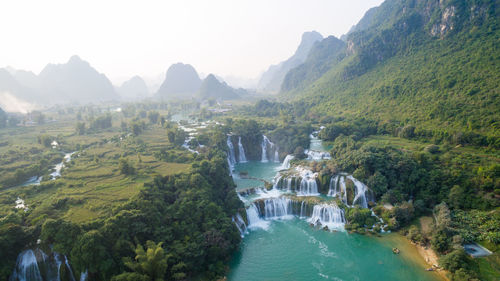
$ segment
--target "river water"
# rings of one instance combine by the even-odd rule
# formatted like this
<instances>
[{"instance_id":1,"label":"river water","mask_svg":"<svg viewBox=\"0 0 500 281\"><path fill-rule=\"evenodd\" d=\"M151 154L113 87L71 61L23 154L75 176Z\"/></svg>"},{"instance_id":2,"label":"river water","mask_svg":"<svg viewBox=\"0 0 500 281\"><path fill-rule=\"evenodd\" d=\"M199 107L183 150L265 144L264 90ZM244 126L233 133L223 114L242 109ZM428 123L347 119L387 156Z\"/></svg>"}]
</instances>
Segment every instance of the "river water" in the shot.
<instances>
[{"instance_id":1,"label":"river water","mask_svg":"<svg viewBox=\"0 0 500 281\"><path fill-rule=\"evenodd\" d=\"M299 281L320 280L416 280L426 281L441 280L437 273L425 271L425 263L416 252L414 247L396 234L383 234L381 238L367 235L349 234L344 231L327 231L311 227L305 219L301 219L292 216L279 220L271 220L264 228L250 227L244 236L241 247L230 262L230 270L228 274L228 280L238 281L267 280L295 280ZM245 163L235 163L233 177L239 191L254 187L263 187L265 183L261 179L269 182L273 179L280 167L280 163L254 161ZM324 150L323 146L319 140L313 139L311 150ZM401 254L397 255L393 254L392 247L397 247L401 249Z\"/></svg>"}]
</instances>

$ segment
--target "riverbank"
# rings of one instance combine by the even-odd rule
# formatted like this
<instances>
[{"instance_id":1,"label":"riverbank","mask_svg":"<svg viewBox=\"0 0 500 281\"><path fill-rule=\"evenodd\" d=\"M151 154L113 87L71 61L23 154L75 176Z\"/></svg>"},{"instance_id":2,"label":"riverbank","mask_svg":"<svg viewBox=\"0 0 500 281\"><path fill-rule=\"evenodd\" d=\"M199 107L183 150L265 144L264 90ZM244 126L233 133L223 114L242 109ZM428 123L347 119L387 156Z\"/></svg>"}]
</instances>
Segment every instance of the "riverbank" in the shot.
<instances>
[{"instance_id":1,"label":"riverbank","mask_svg":"<svg viewBox=\"0 0 500 281\"><path fill-rule=\"evenodd\" d=\"M393 233L389 234L385 234L378 238L382 241L379 241L391 248L399 248L401 257L410 261L421 270L431 275L437 280L445 281L449 281L447 275L447 271L440 269L433 271L427 271L428 268L433 267L434 264L438 265L438 258L432 249L417 245L413 243L404 236L397 233Z\"/></svg>"},{"instance_id":2,"label":"riverbank","mask_svg":"<svg viewBox=\"0 0 500 281\"><path fill-rule=\"evenodd\" d=\"M435 272L440 273L438 274L442 276L443 280L449 280L448 276L447 278L449 272L443 269L438 267L439 265L438 257L437 254L429 247L411 243L408 239L408 243L409 242L415 246L419 254L426 262L429 266L430 267L434 268Z\"/></svg>"}]
</instances>

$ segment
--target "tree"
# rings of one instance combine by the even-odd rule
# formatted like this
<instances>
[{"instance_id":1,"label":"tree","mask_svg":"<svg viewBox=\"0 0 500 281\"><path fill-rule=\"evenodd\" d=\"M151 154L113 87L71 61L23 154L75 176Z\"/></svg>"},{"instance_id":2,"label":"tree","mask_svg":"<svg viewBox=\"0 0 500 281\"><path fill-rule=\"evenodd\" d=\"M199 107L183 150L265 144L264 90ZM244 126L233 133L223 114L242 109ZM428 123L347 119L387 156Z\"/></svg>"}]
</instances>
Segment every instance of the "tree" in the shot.
<instances>
[{"instance_id":1,"label":"tree","mask_svg":"<svg viewBox=\"0 0 500 281\"><path fill-rule=\"evenodd\" d=\"M135 169L128 161L128 160L124 158L120 158L119 163L119 170L121 174L127 175L131 175L135 174Z\"/></svg>"},{"instance_id":2,"label":"tree","mask_svg":"<svg viewBox=\"0 0 500 281\"><path fill-rule=\"evenodd\" d=\"M377 170L373 175L369 177L367 181L367 185L371 187L371 188L375 193L376 196L380 196L387 192L388 184L386 177L381 173Z\"/></svg>"},{"instance_id":3,"label":"tree","mask_svg":"<svg viewBox=\"0 0 500 281\"><path fill-rule=\"evenodd\" d=\"M141 120L136 119L132 121L131 120L130 126L132 133L136 136L142 133L146 126L145 122Z\"/></svg>"},{"instance_id":4,"label":"tree","mask_svg":"<svg viewBox=\"0 0 500 281\"><path fill-rule=\"evenodd\" d=\"M414 225L412 225L409 229L407 237L412 241L415 242L422 242L423 239L419 229Z\"/></svg>"},{"instance_id":5,"label":"tree","mask_svg":"<svg viewBox=\"0 0 500 281\"><path fill-rule=\"evenodd\" d=\"M36 123L40 125L45 123L45 115L42 113L38 111L33 111L32 113L32 117L35 121Z\"/></svg>"},{"instance_id":6,"label":"tree","mask_svg":"<svg viewBox=\"0 0 500 281\"><path fill-rule=\"evenodd\" d=\"M446 203L442 202L442 203L435 206L434 211L434 215L436 222L436 226L439 227L448 227L451 223L451 214L449 209Z\"/></svg>"},{"instance_id":7,"label":"tree","mask_svg":"<svg viewBox=\"0 0 500 281\"><path fill-rule=\"evenodd\" d=\"M79 135L84 135L85 133L86 128L85 127L85 123L83 122L77 122L76 125L76 133Z\"/></svg>"},{"instance_id":8,"label":"tree","mask_svg":"<svg viewBox=\"0 0 500 281\"><path fill-rule=\"evenodd\" d=\"M6 126L7 122L7 116L4 111L0 108L0 128L4 128Z\"/></svg>"},{"instance_id":9,"label":"tree","mask_svg":"<svg viewBox=\"0 0 500 281\"><path fill-rule=\"evenodd\" d=\"M98 276L101 278L94 278L89 280L107 280L109 277L109 273L114 267L114 263L110 255L110 251L106 248L107 242L99 231L95 230L92 230L81 235L75 242L71 254L72 265L80 271L88 270L89 276Z\"/></svg>"},{"instance_id":10,"label":"tree","mask_svg":"<svg viewBox=\"0 0 500 281\"><path fill-rule=\"evenodd\" d=\"M469 269L472 261L471 260L469 256L467 255L463 249L456 249L450 253L440 258L439 261L440 266L453 273L462 268L467 269Z\"/></svg>"},{"instance_id":11,"label":"tree","mask_svg":"<svg viewBox=\"0 0 500 281\"><path fill-rule=\"evenodd\" d=\"M145 251L142 245L137 245L135 251L136 255L133 261L130 257L124 258L124 264L135 272L133 273L122 273L120 279L113 279L116 280L143 280L160 281L164 280L165 275L167 271L169 255L165 255L164 249L162 247L162 242L157 244L152 241L146 241L147 249ZM135 279L130 279L133 275ZM126 276L129 279L125 279ZM142 279L146 277L148 279Z\"/></svg>"},{"instance_id":12,"label":"tree","mask_svg":"<svg viewBox=\"0 0 500 281\"><path fill-rule=\"evenodd\" d=\"M157 111L149 111L147 115L148 118L151 124L157 124L159 119L160 115Z\"/></svg>"},{"instance_id":13,"label":"tree","mask_svg":"<svg viewBox=\"0 0 500 281\"><path fill-rule=\"evenodd\" d=\"M105 114L107 115L100 116L92 121L90 125L90 128L95 130L111 128L112 126L112 118L111 114Z\"/></svg>"},{"instance_id":14,"label":"tree","mask_svg":"<svg viewBox=\"0 0 500 281\"><path fill-rule=\"evenodd\" d=\"M450 249L451 239L447 229L443 228L438 228L438 230L434 233L432 237L431 242L432 249L440 253L444 253Z\"/></svg>"},{"instance_id":15,"label":"tree","mask_svg":"<svg viewBox=\"0 0 500 281\"><path fill-rule=\"evenodd\" d=\"M467 195L464 187L458 185L454 185L451 189L448 195L448 201L453 208L455 209L459 209L465 207L468 197Z\"/></svg>"},{"instance_id":16,"label":"tree","mask_svg":"<svg viewBox=\"0 0 500 281\"><path fill-rule=\"evenodd\" d=\"M39 144L43 145L45 147L51 147L52 140L53 138L51 136L45 134L37 136L37 140Z\"/></svg>"},{"instance_id":17,"label":"tree","mask_svg":"<svg viewBox=\"0 0 500 281\"><path fill-rule=\"evenodd\" d=\"M53 250L62 254L68 254L70 253L74 243L81 231L79 226L70 222L65 221L61 219L55 220L51 219L47 219L44 223L42 227L41 236L42 241L46 244L53 245Z\"/></svg>"}]
</instances>

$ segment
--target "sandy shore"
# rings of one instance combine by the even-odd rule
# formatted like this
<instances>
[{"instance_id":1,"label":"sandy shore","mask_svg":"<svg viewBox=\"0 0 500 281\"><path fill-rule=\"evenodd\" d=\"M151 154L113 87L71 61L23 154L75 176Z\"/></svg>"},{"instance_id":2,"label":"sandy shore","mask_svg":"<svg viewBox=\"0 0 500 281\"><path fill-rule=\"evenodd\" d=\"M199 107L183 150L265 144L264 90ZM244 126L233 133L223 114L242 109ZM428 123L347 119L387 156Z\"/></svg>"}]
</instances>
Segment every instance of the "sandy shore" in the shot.
<instances>
[{"instance_id":1,"label":"sandy shore","mask_svg":"<svg viewBox=\"0 0 500 281\"><path fill-rule=\"evenodd\" d=\"M406 259L412 263L416 266L420 267L423 272L428 268L432 267L432 263L434 260L437 265L437 255L430 249L425 249L424 247L418 246L413 243L404 236L398 233L392 233L390 234L385 234L379 238L381 242L385 244L392 249L392 248L397 247L400 251L400 257ZM427 273L434 276L436 280L449 281L449 280L446 276L446 271L440 270L436 270Z\"/></svg>"},{"instance_id":2,"label":"sandy shore","mask_svg":"<svg viewBox=\"0 0 500 281\"><path fill-rule=\"evenodd\" d=\"M438 267L439 266L438 257L436 253L429 247L425 247L418 244L415 244L408 241L416 247L417 251L419 254L425 261L429 266L429 267L433 267L436 272L438 272L441 277L445 280L449 280L448 276L447 278L448 271L445 270Z\"/></svg>"}]
</instances>

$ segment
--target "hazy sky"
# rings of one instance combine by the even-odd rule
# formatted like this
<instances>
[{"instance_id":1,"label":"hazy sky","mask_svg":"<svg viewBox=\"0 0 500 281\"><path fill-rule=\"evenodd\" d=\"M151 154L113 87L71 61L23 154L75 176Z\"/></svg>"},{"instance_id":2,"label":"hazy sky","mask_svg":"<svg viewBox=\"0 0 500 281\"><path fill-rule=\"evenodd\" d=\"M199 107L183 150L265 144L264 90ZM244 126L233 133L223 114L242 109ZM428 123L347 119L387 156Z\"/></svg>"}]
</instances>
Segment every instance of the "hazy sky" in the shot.
<instances>
[{"instance_id":1,"label":"hazy sky","mask_svg":"<svg viewBox=\"0 0 500 281\"><path fill-rule=\"evenodd\" d=\"M324 36L331 35L340 36L359 20L369 8L379 5L383 0L193 0L165 1L89 0L84 1L56 0L1 0L0 5L0 67L9 65L19 69L31 70L38 74L47 63L65 63L74 53L89 62L100 72L104 73L115 83L137 74L151 77L165 72L170 64L178 62L190 63L200 72L251 78L257 76L271 64L277 63L292 55L304 31L316 30Z\"/></svg>"}]
</instances>

